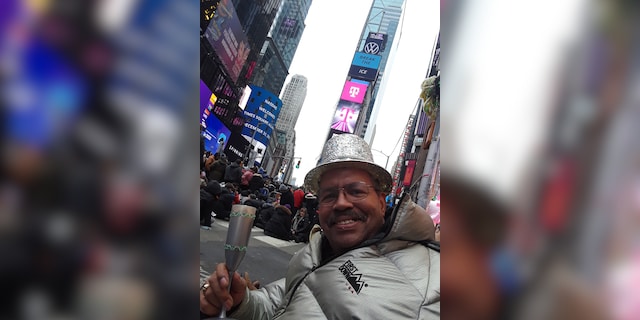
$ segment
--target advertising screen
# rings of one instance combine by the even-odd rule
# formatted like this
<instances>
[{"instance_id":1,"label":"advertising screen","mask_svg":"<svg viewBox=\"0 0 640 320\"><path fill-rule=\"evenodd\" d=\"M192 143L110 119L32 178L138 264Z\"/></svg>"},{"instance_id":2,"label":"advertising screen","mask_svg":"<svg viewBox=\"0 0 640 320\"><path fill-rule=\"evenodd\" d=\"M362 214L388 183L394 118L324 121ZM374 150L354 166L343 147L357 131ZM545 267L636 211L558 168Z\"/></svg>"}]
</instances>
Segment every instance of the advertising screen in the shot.
<instances>
[{"instance_id":1,"label":"advertising screen","mask_svg":"<svg viewBox=\"0 0 640 320\"><path fill-rule=\"evenodd\" d=\"M368 81L375 81L377 76L377 69L373 69L354 65L351 65L348 75L354 78L360 79Z\"/></svg>"},{"instance_id":2,"label":"advertising screen","mask_svg":"<svg viewBox=\"0 0 640 320\"><path fill-rule=\"evenodd\" d=\"M201 114L200 118L201 124L206 125L207 120L209 116L213 113L215 113L215 109L220 107L215 105L217 101L217 97L214 93L210 94L209 98L206 102L206 105L204 109Z\"/></svg>"},{"instance_id":3,"label":"advertising screen","mask_svg":"<svg viewBox=\"0 0 640 320\"><path fill-rule=\"evenodd\" d=\"M357 79L351 79L352 82L362 84L367 86L371 83L370 82Z\"/></svg>"},{"instance_id":4,"label":"advertising screen","mask_svg":"<svg viewBox=\"0 0 640 320\"><path fill-rule=\"evenodd\" d=\"M347 133L353 133L355 130L356 121L357 121L361 107L361 105L350 101L340 100L337 107L336 112L332 121L331 128Z\"/></svg>"},{"instance_id":5,"label":"advertising screen","mask_svg":"<svg viewBox=\"0 0 640 320\"><path fill-rule=\"evenodd\" d=\"M409 160L406 168L405 175L403 181L403 186L410 186L414 171L415 170L416 160Z\"/></svg>"},{"instance_id":6,"label":"advertising screen","mask_svg":"<svg viewBox=\"0 0 640 320\"><path fill-rule=\"evenodd\" d=\"M200 107L200 113L199 113L202 120L202 116L204 113L205 109L207 109L207 105L209 104L209 99L212 93L207 86L201 79L200 82L200 101L199 99Z\"/></svg>"},{"instance_id":7,"label":"advertising screen","mask_svg":"<svg viewBox=\"0 0 640 320\"><path fill-rule=\"evenodd\" d=\"M372 54L368 54L363 52L356 52L353 59L352 64L353 65L364 67L372 69L378 69L380 64L381 58L381 56Z\"/></svg>"},{"instance_id":8,"label":"advertising screen","mask_svg":"<svg viewBox=\"0 0 640 320\"><path fill-rule=\"evenodd\" d=\"M365 97L367 89L367 85L350 81L346 81L341 95L341 99L358 103L362 103Z\"/></svg>"},{"instance_id":9,"label":"advertising screen","mask_svg":"<svg viewBox=\"0 0 640 320\"><path fill-rule=\"evenodd\" d=\"M253 139L263 145L268 145L269 139L273 131L282 106L282 101L276 95L261 87L250 85L251 89L251 94L244 111L245 120L246 119L242 133L249 140Z\"/></svg>"},{"instance_id":10,"label":"advertising screen","mask_svg":"<svg viewBox=\"0 0 640 320\"><path fill-rule=\"evenodd\" d=\"M240 134L234 132L229 139L225 149L225 153L229 161L232 162L236 161L238 159L243 159L245 153L249 148L249 141L244 137Z\"/></svg>"},{"instance_id":11,"label":"advertising screen","mask_svg":"<svg viewBox=\"0 0 640 320\"><path fill-rule=\"evenodd\" d=\"M383 52L386 48L387 36L386 34L380 33L369 32L369 34L365 42L365 48L367 43L375 43L379 48L379 52ZM368 53L378 54L379 53L367 52Z\"/></svg>"},{"instance_id":12,"label":"advertising screen","mask_svg":"<svg viewBox=\"0 0 640 320\"><path fill-rule=\"evenodd\" d=\"M250 51L250 47L246 36L243 31L235 10L231 0L220 0L215 14L205 32L205 36L222 62L227 72L234 82L236 82Z\"/></svg>"},{"instance_id":13,"label":"advertising screen","mask_svg":"<svg viewBox=\"0 0 640 320\"><path fill-rule=\"evenodd\" d=\"M214 153L218 152L225 149L231 133L229 129L213 114L206 119L205 124L205 129L203 133L205 140L205 150Z\"/></svg>"}]
</instances>

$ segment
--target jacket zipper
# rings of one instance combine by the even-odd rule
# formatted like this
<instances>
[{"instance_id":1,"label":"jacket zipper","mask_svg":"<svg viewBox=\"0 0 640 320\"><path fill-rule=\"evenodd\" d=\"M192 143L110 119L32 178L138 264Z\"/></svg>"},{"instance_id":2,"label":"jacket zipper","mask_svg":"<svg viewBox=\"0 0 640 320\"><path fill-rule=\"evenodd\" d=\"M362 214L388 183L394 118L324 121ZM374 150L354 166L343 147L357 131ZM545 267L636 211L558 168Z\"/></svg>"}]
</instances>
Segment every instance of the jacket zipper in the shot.
<instances>
[{"instance_id":1,"label":"jacket zipper","mask_svg":"<svg viewBox=\"0 0 640 320\"><path fill-rule=\"evenodd\" d=\"M274 316L274 318L276 318L280 316L285 312L289 305L291 301L291 299L297 290L298 288L306 278L306 277L320 267L315 265L297 282L292 290L286 305L277 312Z\"/></svg>"}]
</instances>

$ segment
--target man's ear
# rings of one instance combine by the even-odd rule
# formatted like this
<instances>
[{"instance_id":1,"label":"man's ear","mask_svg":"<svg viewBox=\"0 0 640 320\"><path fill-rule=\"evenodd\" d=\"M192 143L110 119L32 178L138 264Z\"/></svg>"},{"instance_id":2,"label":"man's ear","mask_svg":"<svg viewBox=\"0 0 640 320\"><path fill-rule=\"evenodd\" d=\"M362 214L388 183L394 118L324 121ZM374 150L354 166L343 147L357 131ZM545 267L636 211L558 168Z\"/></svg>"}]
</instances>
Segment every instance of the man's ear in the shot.
<instances>
[{"instance_id":1,"label":"man's ear","mask_svg":"<svg viewBox=\"0 0 640 320\"><path fill-rule=\"evenodd\" d=\"M381 206L381 210L384 212L386 212L386 203L385 198L386 200L386 194L382 192L380 192L379 201Z\"/></svg>"}]
</instances>

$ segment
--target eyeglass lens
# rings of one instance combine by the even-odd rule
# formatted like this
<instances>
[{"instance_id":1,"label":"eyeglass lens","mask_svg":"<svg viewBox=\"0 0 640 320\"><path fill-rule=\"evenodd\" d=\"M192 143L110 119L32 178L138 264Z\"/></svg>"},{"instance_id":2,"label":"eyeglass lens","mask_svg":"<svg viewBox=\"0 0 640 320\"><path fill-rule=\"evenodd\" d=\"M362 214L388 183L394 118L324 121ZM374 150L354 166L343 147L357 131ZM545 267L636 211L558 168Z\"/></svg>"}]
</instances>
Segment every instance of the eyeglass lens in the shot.
<instances>
[{"instance_id":1,"label":"eyeglass lens","mask_svg":"<svg viewBox=\"0 0 640 320\"><path fill-rule=\"evenodd\" d=\"M345 196L347 200L351 202L361 200L367 197L368 193L368 190L370 186L363 182L355 182L346 185L340 188L329 188L322 191L321 189L319 202L322 204L332 204L338 199L340 191L344 191Z\"/></svg>"}]
</instances>

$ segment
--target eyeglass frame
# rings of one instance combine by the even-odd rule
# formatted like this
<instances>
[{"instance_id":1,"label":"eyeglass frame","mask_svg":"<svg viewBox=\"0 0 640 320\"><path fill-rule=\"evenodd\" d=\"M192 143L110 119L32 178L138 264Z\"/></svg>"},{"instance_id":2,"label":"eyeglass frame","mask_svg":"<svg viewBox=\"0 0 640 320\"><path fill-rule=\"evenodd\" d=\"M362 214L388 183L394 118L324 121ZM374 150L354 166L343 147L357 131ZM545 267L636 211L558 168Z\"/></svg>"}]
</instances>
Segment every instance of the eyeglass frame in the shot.
<instances>
[{"instance_id":1,"label":"eyeglass frame","mask_svg":"<svg viewBox=\"0 0 640 320\"><path fill-rule=\"evenodd\" d=\"M337 190L338 192L343 194L346 200L352 203L360 202L365 199L370 195L369 188L373 188L376 192L380 192L379 188L374 185L368 184L363 181L356 181L347 184L341 187L333 188L328 188L324 190ZM349 195L345 188L355 184L362 184L367 187L365 195L361 198L352 200L351 195ZM327 191L324 191L321 189L318 193L318 207L326 207L334 205L339 200L339 195L332 201L328 203L322 203L322 194Z\"/></svg>"}]
</instances>

